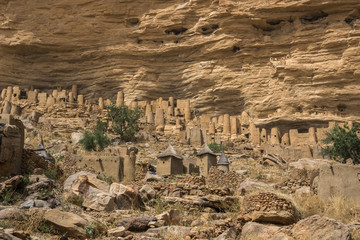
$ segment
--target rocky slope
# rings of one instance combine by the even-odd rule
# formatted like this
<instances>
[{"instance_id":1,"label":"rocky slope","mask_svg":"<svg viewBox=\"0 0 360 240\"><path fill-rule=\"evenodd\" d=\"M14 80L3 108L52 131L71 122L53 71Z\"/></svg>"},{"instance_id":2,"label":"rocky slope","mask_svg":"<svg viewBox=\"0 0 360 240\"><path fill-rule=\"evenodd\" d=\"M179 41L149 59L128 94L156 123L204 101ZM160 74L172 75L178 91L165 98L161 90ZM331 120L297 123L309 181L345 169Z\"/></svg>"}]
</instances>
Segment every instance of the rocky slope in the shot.
<instances>
[{"instance_id":1,"label":"rocky slope","mask_svg":"<svg viewBox=\"0 0 360 240\"><path fill-rule=\"evenodd\" d=\"M35 1L6 0L0 2L0 86L14 85L33 86L44 89L56 86L68 87L73 84L78 84L81 92L92 98L105 94L112 98L119 89L124 89L128 101L135 99L153 99L160 97L193 98L193 102L202 112L223 113L239 113L244 110L254 117L265 118L274 113L294 114L298 112L326 112L359 116L358 104L360 88L358 84L360 72L357 68L359 63L360 3L355 0L288 0L284 1L270 0L166 0L120 0L47 0Z\"/></svg>"}]
</instances>

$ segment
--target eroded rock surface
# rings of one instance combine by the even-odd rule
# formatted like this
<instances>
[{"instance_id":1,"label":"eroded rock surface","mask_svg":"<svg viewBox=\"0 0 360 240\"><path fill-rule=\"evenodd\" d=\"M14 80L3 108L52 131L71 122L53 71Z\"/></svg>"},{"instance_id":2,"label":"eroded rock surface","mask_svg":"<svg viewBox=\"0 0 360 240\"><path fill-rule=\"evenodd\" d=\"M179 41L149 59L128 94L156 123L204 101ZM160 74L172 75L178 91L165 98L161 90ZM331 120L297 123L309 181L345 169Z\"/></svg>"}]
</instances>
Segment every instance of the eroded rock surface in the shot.
<instances>
[{"instance_id":1,"label":"eroded rock surface","mask_svg":"<svg viewBox=\"0 0 360 240\"><path fill-rule=\"evenodd\" d=\"M78 84L86 97L98 96L113 97L119 89L124 89L128 101L138 98L153 99L160 97L178 96L194 98L196 107L201 110L234 114L246 109L253 117L265 118L274 113L284 116L292 116L297 112L357 114L359 95L357 84L360 74L358 69L359 55L359 2L352 0L311 1L307 0L273 1L266 0L248 1L223 0L219 1L182 0L130 1L119 1L63 0L54 2L49 0L25 2L17 0L0 2L0 52L2 56L0 67L1 88L10 84L34 86L41 88L57 85L66 86Z\"/></svg>"}]
</instances>

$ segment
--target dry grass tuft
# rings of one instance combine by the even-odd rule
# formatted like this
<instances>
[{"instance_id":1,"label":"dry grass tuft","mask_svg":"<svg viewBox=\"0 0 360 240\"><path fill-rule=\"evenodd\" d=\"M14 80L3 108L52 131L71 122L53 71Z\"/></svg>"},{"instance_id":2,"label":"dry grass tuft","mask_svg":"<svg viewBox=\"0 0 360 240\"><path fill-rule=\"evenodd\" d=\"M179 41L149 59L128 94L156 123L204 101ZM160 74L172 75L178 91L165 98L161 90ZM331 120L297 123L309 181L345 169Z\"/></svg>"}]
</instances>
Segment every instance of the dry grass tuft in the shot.
<instances>
[{"instance_id":1,"label":"dry grass tuft","mask_svg":"<svg viewBox=\"0 0 360 240\"><path fill-rule=\"evenodd\" d=\"M360 216L359 210L355 208L355 203L346 198L342 196L333 197L327 201L323 201L319 199L317 195L313 195L306 197L296 198L296 197L292 199L295 206L300 212L302 217L305 218L316 214L334 219L346 223L350 223L358 220Z\"/></svg>"}]
</instances>

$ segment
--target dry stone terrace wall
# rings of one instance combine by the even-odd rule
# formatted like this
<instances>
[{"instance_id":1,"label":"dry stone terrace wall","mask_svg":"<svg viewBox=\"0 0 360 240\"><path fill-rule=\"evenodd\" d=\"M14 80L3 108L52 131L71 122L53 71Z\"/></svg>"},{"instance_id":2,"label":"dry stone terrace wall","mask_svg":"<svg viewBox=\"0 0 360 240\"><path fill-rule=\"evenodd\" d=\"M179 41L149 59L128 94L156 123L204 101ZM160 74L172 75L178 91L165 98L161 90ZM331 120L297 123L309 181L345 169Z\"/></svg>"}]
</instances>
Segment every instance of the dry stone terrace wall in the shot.
<instances>
[{"instance_id":1,"label":"dry stone terrace wall","mask_svg":"<svg viewBox=\"0 0 360 240\"><path fill-rule=\"evenodd\" d=\"M0 4L0 52L2 57L0 61L0 88L9 85L36 86L42 89L49 89L54 86L66 87L75 84L79 85L86 97L107 99L123 89L128 96L128 102L136 98L148 100L173 97L194 99L195 106L200 112L237 115L246 110L253 118L270 118L274 116L295 116L299 114L336 114L359 117L359 32L360 3L356 0L292 0L286 1L264 0L209 0L156 0L152 1L138 0L127 0L123 1L105 0L13 1L4 0Z\"/></svg>"},{"instance_id":2,"label":"dry stone terrace wall","mask_svg":"<svg viewBox=\"0 0 360 240\"><path fill-rule=\"evenodd\" d=\"M190 99L177 99L171 97L167 99L161 98L153 101L130 101L129 106L133 108L138 107L144 112L141 122L143 128L150 126L159 137L164 136L175 137L184 143L199 147L206 142L229 143L244 143L249 141L255 146L260 146L267 152L275 152L281 155L288 155L295 159L299 154L293 149L291 154L286 147L297 148L299 152L306 152L306 157L319 156L318 147L326 132L337 124L353 126L354 122L338 116L328 116L320 121L316 116L289 120L284 122L275 120L271 122L261 121L251 118L246 111L234 116L229 114L214 116L207 114L201 114ZM106 117L106 106L111 105L111 100L101 97L96 101L85 98L83 94L79 94L78 86L74 85L68 89L59 88L45 92L35 89L24 89L17 86L4 88L1 92L1 110L3 114L26 115L32 120L39 119L40 115L45 116L39 120L50 125L55 133L70 133L92 127L97 119ZM114 104L118 106L128 102L127 96L120 90L116 96ZM276 148L273 146L281 146Z\"/></svg>"}]
</instances>

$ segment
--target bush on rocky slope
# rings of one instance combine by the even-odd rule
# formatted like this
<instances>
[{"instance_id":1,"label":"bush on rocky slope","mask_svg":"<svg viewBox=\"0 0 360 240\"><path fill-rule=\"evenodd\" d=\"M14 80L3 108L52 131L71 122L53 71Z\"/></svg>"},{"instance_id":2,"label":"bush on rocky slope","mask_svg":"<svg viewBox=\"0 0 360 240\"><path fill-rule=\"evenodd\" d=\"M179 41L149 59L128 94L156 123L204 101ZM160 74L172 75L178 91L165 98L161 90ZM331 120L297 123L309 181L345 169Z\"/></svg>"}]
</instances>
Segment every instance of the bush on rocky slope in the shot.
<instances>
[{"instance_id":1,"label":"bush on rocky slope","mask_svg":"<svg viewBox=\"0 0 360 240\"><path fill-rule=\"evenodd\" d=\"M331 157L337 161L342 163L346 163L346 160L350 158L352 159L354 164L360 164L360 139L357 134L358 128L357 124L351 128L345 125L344 127L336 126L326 133L326 137L323 141L323 143L328 144L322 151L323 155Z\"/></svg>"}]
</instances>

